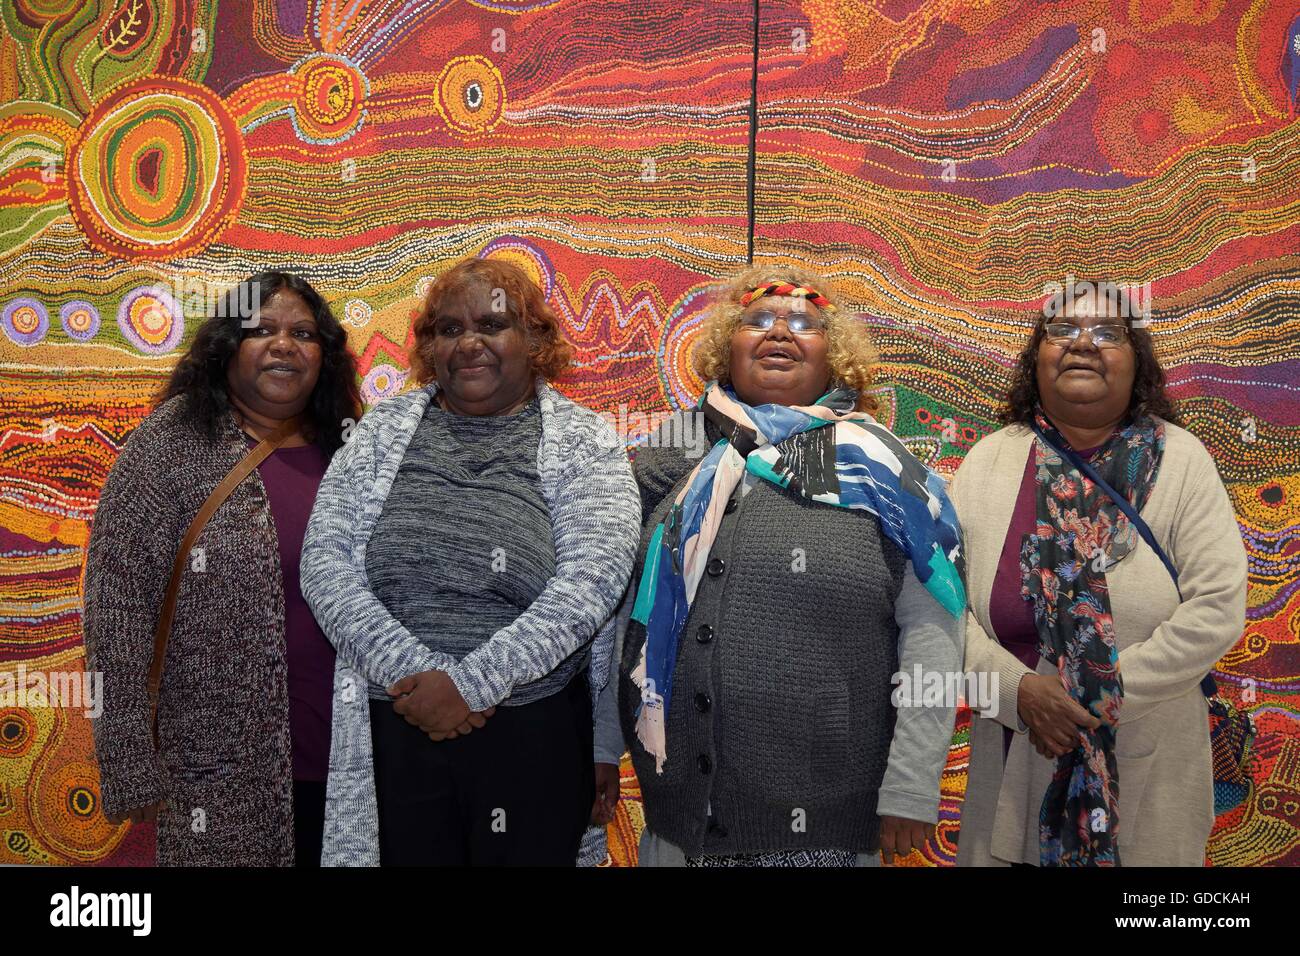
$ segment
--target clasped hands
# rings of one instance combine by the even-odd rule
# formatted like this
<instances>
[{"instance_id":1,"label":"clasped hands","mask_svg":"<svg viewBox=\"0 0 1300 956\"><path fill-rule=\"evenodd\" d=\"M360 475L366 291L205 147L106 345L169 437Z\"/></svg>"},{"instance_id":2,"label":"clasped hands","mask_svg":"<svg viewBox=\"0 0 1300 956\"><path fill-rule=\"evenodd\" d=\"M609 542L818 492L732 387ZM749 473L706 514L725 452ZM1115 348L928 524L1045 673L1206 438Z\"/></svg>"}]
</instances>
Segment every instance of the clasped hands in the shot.
<instances>
[{"instance_id":1,"label":"clasped hands","mask_svg":"<svg viewBox=\"0 0 1300 956\"><path fill-rule=\"evenodd\" d=\"M1030 673L1022 677L1017 694L1017 709L1020 717L1029 728L1029 740L1039 754L1052 759L1065 755L1080 745L1080 729L1095 729L1102 724L1102 720L1087 710L1069 695L1057 677Z\"/></svg>"},{"instance_id":2,"label":"clasped hands","mask_svg":"<svg viewBox=\"0 0 1300 956\"><path fill-rule=\"evenodd\" d=\"M394 710L410 724L417 726L434 741L453 739L485 726L487 719L495 713L495 706L480 712L472 711L447 673L439 670L431 670L404 677L386 690L394 699Z\"/></svg>"}]
</instances>

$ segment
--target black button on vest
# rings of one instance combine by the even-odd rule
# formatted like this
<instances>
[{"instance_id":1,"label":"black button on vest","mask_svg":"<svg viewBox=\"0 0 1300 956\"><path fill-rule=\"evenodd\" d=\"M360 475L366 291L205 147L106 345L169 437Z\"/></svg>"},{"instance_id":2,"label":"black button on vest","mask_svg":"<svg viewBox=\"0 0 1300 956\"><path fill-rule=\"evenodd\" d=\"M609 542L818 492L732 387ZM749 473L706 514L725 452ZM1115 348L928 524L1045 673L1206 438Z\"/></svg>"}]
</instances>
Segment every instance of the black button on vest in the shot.
<instances>
[{"instance_id":1,"label":"black button on vest","mask_svg":"<svg viewBox=\"0 0 1300 956\"><path fill-rule=\"evenodd\" d=\"M711 772L712 766L710 758L705 754L700 754L697 759L697 767L702 774L708 774Z\"/></svg>"},{"instance_id":2,"label":"black button on vest","mask_svg":"<svg viewBox=\"0 0 1300 956\"><path fill-rule=\"evenodd\" d=\"M702 714L709 712L711 705L711 700L709 696L702 692L700 692L695 695L694 701L697 711Z\"/></svg>"},{"instance_id":3,"label":"black button on vest","mask_svg":"<svg viewBox=\"0 0 1300 956\"><path fill-rule=\"evenodd\" d=\"M705 624L698 627L696 635L697 642L701 644L707 644L711 642L713 638L713 628L709 625Z\"/></svg>"},{"instance_id":4,"label":"black button on vest","mask_svg":"<svg viewBox=\"0 0 1300 956\"><path fill-rule=\"evenodd\" d=\"M731 514L738 508L738 498L733 497L728 500L724 513Z\"/></svg>"},{"instance_id":5,"label":"black button on vest","mask_svg":"<svg viewBox=\"0 0 1300 956\"><path fill-rule=\"evenodd\" d=\"M720 558L712 558L706 566L706 570L709 576L714 577L719 577L724 573L725 567L725 561Z\"/></svg>"}]
</instances>

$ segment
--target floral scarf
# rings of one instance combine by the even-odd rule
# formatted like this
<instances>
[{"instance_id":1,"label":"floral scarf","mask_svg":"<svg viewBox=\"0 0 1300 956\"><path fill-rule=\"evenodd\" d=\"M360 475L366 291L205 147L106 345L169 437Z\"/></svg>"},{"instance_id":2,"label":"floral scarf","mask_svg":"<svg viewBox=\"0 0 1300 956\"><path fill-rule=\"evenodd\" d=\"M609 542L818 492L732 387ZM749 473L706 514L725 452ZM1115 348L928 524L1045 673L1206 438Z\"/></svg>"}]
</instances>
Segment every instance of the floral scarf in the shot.
<instances>
[{"instance_id":1,"label":"floral scarf","mask_svg":"<svg viewBox=\"0 0 1300 956\"><path fill-rule=\"evenodd\" d=\"M1082 475L1040 436L1033 445L1038 486L1036 531L1024 537L1021 549L1022 597L1033 604L1041 656L1056 665L1062 684L1071 697L1103 722L1094 730L1080 729L1080 746L1058 759L1040 810L1040 861L1043 866L1120 866L1117 841L1119 788L1114 736L1123 694L1106 574L1141 540L1138 533L1110 496ZM1164 449L1164 428L1156 419L1145 417L1126 422L1088 459L1099 475L1140 513L1154 484ZM1040 408L1035 411L1035 424L1054 441L1064 442Z\"/></svg>"},{"instance_id":2,"label":"floral scarf","mask_svg":"<svg viewBox=\"0 0 1300 956\"><path fill-rule=\"evenodd\" d=\"M637 735L661 773L666 756L665 728L679 640L729 498L746 471L821 504L865 510L878 517L882 531L910 560L916 576L948 612L958 618L965 610L959 525L941 479L912 456L895 436L865 413L854 412L857 393L849 389L834 389L812 406L745 405L728 386L711 384L700 402L705 414L724 435L689 476L665 520L656 528L648 548L632 614L648 631L633 680L643 693L637 720Z\"/></svg>"}]
</instances>

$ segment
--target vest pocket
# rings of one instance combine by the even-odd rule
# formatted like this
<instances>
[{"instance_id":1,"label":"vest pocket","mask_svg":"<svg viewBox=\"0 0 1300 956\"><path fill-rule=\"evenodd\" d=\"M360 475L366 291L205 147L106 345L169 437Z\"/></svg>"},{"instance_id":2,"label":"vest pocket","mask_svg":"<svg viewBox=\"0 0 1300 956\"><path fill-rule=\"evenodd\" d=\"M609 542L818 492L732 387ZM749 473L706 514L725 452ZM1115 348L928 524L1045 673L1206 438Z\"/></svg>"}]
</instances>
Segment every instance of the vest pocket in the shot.
<instances>
[{"instance_id":1,"label":"vest pocket","mask_svg":"<svg viewBox=\"0 0 1300 956\"><path fill-rule=\"evenodd\" d=\"M1140 823L1144 794L1151 769L1155 761L1155 751L1154 746L1148 753L1138 756L1116 754L1119 788L1119 826L1118 843L1122 863L1132 865L1129 860L1124 859L1125 848L1140 844L1142 838Z\"/></svg>"},{"instance_id":2,"label":"vest pocket","mask_svg":"<svg viewBox=\"0 0 1300 956\"><path fill-rule=\"evenodd\" d=\"M723 683L720 714L726 714L718 726L721 764L739 791L760 802L804 799L810 788L816 732L814 721L814 695L806 684L797 684L775 678L761 686L738 682ZM685 709L692 706L687 694L675 688L673 707Z\"/></svg>"}]
</instances>

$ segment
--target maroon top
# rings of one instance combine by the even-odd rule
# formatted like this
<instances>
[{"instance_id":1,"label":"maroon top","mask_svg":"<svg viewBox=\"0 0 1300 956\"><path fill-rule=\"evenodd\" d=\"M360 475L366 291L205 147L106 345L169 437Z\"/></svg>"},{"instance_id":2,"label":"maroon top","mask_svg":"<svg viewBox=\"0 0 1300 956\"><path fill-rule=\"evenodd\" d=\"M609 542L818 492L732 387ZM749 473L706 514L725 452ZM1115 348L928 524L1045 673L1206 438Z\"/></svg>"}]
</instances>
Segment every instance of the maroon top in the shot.
<instances>
[{"instance_id":1,"label":"maroon top","mask_svg":"<svg viewBox=\"0 0 1300 956\"><path fill-rule=\"evenodd\" d=\"M277 534L284 587L287 673L293 780L323 782L327 776L331 722L335 650L323 633L301 593L299 576L300 556L308 519L329 460L323 451L313 444L297 447L280 447L259 465L259 471L268 494Z\"/></svg>"},{"instance_id":2,"label":"maroon top","mask_svg":"<svg viewBox=\"0 0 1300 956\"><path fill-rule=\"evenodd\" d=\"M996 640L1028 668L1035 670L1040 655L1038 649L1039 639L1034 618L1032 602L1023 598L1021 591L1020 551L1024 536L1034 533L1037 523L1037 487L1035 450L1032 443L995 575L990 596L989 617ZM1081 458L1088 459L1098 448L1078 451ZM1009 746L1012 732L1007 728L1004 738L1004 750Z\"/></svg>"}]
</instances>

